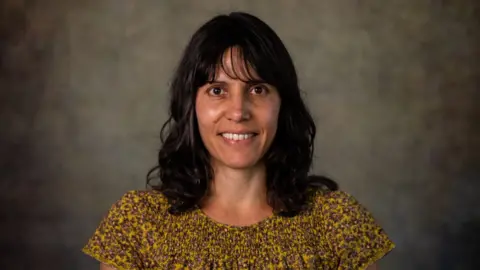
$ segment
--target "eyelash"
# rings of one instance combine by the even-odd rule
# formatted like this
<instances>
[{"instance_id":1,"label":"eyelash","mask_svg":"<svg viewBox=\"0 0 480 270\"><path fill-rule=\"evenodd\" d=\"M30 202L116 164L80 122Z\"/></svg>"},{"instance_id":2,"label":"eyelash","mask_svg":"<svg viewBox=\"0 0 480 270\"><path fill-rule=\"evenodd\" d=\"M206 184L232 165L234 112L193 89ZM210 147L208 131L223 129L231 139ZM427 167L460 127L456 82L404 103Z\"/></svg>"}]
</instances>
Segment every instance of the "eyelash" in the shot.
<instances>
[{"instance_id":1,"label":"eyelash","mask_svg":"<svg viewBox=\"0 0 480 270\"><path fill-rule=\"evenodd\" d=\"M268 93L268 88L262 85L255 85L257 86L253 86L251 89L251 90L255 90L255 89L259 88L263 90L262 94L264 93Z\"/></svg>"},{"instance_id":2,"label":"eyelash","mask_svg":"<svg viewBox=\"0 0 480 270\"><path fill-rule=\"evenodd\" d=\"M254 90L259 88L263 90L263 92L259 94L255 94L257 95L261 95L267 93L268 93L268 88L262 85L256 85L251 87L250 91L254 91ZM215 89L221 89L219 90L226 91L221 87L212 87L208 89L208 94L214 96L219 96L223 94L220 94L216 95L211 92Z\"/></svg>"}]
</instances>

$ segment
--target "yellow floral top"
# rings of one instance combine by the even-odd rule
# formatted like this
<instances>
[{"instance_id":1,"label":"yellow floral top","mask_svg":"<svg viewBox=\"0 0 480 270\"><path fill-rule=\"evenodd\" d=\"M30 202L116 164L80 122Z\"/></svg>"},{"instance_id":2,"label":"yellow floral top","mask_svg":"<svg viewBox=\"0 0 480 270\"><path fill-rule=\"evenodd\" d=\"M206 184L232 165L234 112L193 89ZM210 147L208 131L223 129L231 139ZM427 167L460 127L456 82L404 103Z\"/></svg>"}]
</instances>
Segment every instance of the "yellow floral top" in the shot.
<instances>
[{"instance_id":1,"label":"yellow floral top","mask_svg":"<svg viewBox=\"0 0 480 270\"><path fill-rule=\"evenodd\" d=\"M207 216L199 209L179 215L170 215L167 210L169 206L166 199L161 193L154 191L130 191L114 204L83 250L87 254L104 263L118 269L282 269L364 269L394 248L393 243L375 221L371 214L351 196L341 191L327 192L316 192L309 208L294 217L285 217L274 215L253 225L239 227L218 223Z\"/></svg>"}]
</instances>

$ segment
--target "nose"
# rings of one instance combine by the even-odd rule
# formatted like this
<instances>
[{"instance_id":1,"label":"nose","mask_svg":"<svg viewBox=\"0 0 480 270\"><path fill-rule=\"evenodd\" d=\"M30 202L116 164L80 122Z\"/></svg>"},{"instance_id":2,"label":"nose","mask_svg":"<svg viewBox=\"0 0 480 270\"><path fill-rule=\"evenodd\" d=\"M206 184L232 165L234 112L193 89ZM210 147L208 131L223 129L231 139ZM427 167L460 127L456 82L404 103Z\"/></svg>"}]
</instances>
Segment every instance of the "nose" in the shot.
<instances>
[{"instance_id":1,"label":"nose","mask_svg":"<svg viewBox=\"0 0 480 270\"><path fill-rule=\"evenodd\" d=\"M244 94L243 91L237 91L237 93L230 96L230 101L227 106L227 116L228 120L236 122L240 122L248 120L251 118L251 103L247 95Z\"/></svg>"}]
</instances>

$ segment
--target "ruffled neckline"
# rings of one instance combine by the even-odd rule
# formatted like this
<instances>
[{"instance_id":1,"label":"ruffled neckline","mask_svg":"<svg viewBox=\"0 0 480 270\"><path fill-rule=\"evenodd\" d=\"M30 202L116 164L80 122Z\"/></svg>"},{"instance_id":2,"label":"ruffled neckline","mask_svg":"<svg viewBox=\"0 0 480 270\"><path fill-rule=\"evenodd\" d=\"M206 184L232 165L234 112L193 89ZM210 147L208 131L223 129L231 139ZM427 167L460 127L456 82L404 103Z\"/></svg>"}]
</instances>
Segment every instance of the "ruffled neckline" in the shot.
<instances>
[{"instance_id":1,"label":"ruffled neckline","mask_svg":"<svg viewBox=\"0 0 480 270\"><path fill-rule=\"evenodd\" d=\"M196 215L202 219L206 221L206 222L222 229L231 230L243 230L241 231L256 229L263 227L281 217L274 213L267 217L255 223L247 225L235 225L224 223L223 223L212 218L205 213L202 209L197 207L194 211L193 215Z\"/></svg>"}]
</instances>

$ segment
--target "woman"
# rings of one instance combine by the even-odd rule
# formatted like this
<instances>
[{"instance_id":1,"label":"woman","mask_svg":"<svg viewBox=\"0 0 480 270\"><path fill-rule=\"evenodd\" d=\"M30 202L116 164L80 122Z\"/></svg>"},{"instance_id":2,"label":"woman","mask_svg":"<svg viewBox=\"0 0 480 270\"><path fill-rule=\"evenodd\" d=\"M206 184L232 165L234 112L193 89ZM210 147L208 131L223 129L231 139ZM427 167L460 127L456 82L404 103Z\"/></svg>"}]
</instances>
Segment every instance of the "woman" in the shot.
<instances>
[{"instance_id":1,"label":"woman","mask_svg":"<svg viewBox=\"0 0 480 270\"><path fill-rule=\"evenodd\" d=\"M126 193L112 208L83 250L101 262L101 269L231 269L375 269L375 262L391 250L394 245L368 212L352 196L337 190L333 182L320 177L307 177L312 160L315 125L301 97L294 65L284 45L272 29L256 17L245 13L232 13L215 17L202 26L192 37L175 74L171 89L170 117L162 129L162 147L159 153L157 170L161 183L149 191L134 191Z\"/></svg>"}]
</instances>

